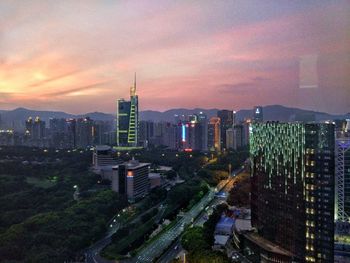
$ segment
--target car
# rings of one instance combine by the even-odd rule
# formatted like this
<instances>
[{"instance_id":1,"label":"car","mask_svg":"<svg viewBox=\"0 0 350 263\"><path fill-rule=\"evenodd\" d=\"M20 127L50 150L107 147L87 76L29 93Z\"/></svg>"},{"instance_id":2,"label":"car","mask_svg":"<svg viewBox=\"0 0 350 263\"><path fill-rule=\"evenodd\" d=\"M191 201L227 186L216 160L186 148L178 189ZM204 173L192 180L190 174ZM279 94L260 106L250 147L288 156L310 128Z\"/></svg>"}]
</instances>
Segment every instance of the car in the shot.
<instances>
[{"instance_id":1,"label":"car","mask_svg":"<svg viewBox=\"0 0 350 263\"><path fill-rule=\"evenodd\" d=\"M240 262L240 255L236 253L233 253L231 257L233 263L234 262Z\"/></svg>"}]
</instances>

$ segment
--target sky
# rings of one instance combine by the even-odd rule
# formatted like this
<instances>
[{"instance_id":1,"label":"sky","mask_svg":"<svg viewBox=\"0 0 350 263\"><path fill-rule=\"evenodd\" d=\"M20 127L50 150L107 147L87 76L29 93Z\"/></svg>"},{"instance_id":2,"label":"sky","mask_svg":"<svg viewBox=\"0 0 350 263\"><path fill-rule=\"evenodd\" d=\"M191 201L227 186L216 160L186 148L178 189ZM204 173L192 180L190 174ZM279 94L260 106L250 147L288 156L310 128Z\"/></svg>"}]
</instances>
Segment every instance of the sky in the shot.
<instances>
[{"instance_id":1,"label":"sky","mask_svg":"<svg viewBox=\"0 0 350 263\"><path fill-rule=\"evenodd\" d=\"M141 110L166 110L172 108L223 108L236 110L251 108L256 105L267 105L278 104L333 113L345 113L350 111L350 1L306 0L271 0L165 1L89 1L24 1L2 0L0 4L0 109L13 109L19 107L43 110L60 110L72 113L82 113L96 111L115 112L117 98L128 98L135 71L137 75L137 90Z\"/></svg>"}]
</instances>

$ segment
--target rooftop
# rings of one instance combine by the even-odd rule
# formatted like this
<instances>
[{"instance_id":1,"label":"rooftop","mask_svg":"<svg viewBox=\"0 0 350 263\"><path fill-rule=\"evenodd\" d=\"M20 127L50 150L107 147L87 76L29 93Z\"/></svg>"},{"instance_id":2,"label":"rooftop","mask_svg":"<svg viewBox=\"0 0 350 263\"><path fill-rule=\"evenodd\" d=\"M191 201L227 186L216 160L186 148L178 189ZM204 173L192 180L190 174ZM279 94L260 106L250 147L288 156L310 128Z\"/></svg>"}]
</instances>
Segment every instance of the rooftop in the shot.
<instances>
[{"instance_id":1,"label":"rooftop","mask_svg":"<svg viewBox=\"0 0 350 263\"><path fill-rule=\"evenodd\" d=\"M95 151L106 151L111 150L111 147L107 145L96 145L95 149L97 150Z\"/></svg>"},{"instance_id":2,"label":"rooftop","mask_svg":"<svg viewBox=\"0 0 350 263\"><path fill-rule=\"evenodd\" d=\"M214 244L218 245L222 245L222 246L226 245L226 244L228 241L230 237L227 235L216 235L214 236L215 240Z\"/></svg>"},{"instance_id":3,"label":"rooftop","mask_svg":"<svg viewBox=\"0 0 350 263\"><path fill-rule=\"evenodd\" d=\"M151 178L161 178L161 175L158 173L149 173L148 177Z\"/></svg>"},{"instance_id":4,"label":"rooftop","mask_svg":"<svg viewBox=\"0 0 350 263\"><path fill-rule=\"evenodd\" d=\"M235 228L237 232L248 231L252 230L251 220L249 219L236 219L235 224Z\"/></svg>"},{"instance_id":5,"label":"rooftop","mask_svg":"<svg viewBox=\"0 0 350 263\"><path fill-rule=\"evenodd\" d=\"M139 161L132 159L134 160L131 160L127 162L125 162L121 164L120 165L126 165L127 167L127 169L132 170L147 166L149 166L152 164L148 163L140 163ZM117 165L112 168L115 170L117 170L119 166L119 165Z\"/></svg>"},{"instance_id":6,"label":"rooftop","mask_svg":"<svg viewBox=\"0 0 350 263\"><path fill-rule=\"evenodd\" d=\"M234 225L235 221L235 220L229 217L223 216L222 215L218 223L217 222L217 226L230 226L230 227Z\"/></svg>"}]
</instances>

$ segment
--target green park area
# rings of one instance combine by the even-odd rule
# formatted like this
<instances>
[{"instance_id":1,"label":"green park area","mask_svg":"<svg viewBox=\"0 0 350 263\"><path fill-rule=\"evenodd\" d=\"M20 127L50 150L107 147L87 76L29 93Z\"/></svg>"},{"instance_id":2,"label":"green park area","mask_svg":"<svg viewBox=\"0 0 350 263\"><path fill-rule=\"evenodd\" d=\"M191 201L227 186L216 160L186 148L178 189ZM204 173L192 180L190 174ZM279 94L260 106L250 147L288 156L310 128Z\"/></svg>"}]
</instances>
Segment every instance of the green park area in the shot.
<instances>
[{"instance_id":1,"label":"green park area","mask_svg":"<svg viewBox=\"0 0 350 263\"><path fill-rule=\"evenodd\" d=\"M101 178L90 171L91 161L91 151L65 151L47 150L25 147L3 147L0 152L0 258L6 262L58 262L83 260L82 251L105 236L109 229L109 221L119 214L121 225L116 234L112 236L112 243L103 250L102 255L108 258L117 258L128 253L136 253L145 242L149 241L151 233L155 230L163 219L174 221L179 212L188 209L201 199L208 190L208 186L214 186L221 180L227 178L229 163L234 169L240 166L247 155L246 151L225 153L225 155L214 156L215 162L205 154L197 152L189 153L180 153L161 148L149 150L136 150L132 152L124 152L119 156L126 161L133 157L143 162L152 163L152 169L156 171L159 166L171 166L174 170L164 175L168 180L175 180L178 175L182 182L169 189L160 188L152 190L145 198L130 205L125 197L110 190L110 185L101 182ZM74 199L75 186L79 187L80 194L78 199Z\"/></svg>"}]
</instances>

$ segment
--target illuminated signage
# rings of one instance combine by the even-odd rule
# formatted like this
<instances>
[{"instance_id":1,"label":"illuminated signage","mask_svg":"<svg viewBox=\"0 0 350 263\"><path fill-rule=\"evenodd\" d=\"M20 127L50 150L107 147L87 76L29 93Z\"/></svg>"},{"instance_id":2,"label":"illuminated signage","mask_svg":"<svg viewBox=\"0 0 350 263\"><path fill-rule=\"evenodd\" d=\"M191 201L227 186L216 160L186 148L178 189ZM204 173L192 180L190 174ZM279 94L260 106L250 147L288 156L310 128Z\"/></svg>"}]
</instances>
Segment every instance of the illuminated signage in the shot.
<instances>
[{"instance_id":1,"label":"illuminated signage","mask_svg":"<svg viewBox=\"0 0 350 263\"><path fill-rule=\"evenodd\" d=\"M183 123L182 125L182 142L185 142L186 140L186 127Z\"/></svg>"}]
</instances>

